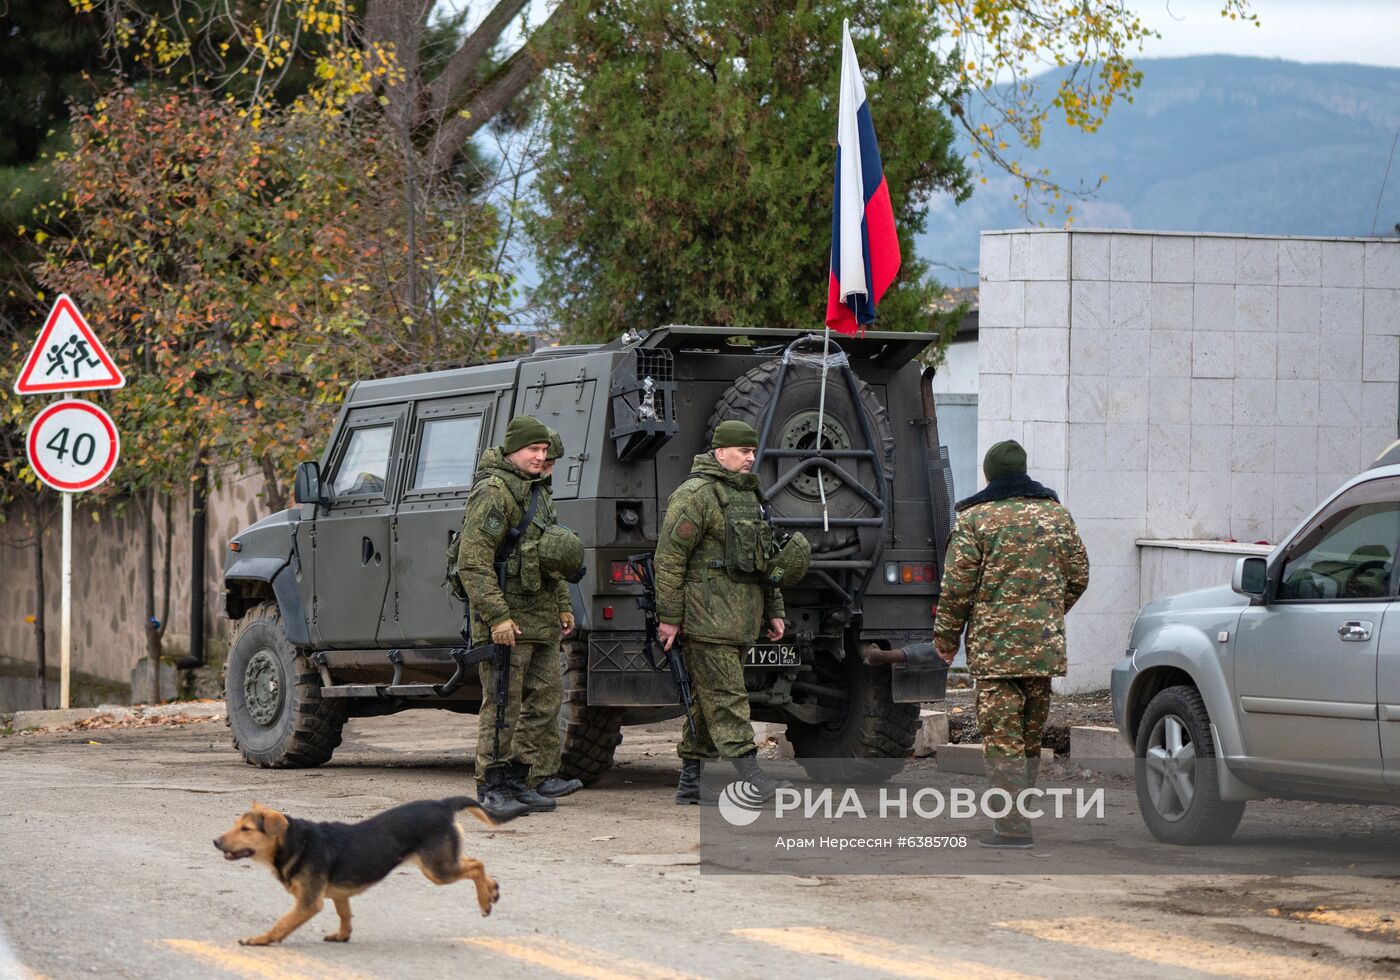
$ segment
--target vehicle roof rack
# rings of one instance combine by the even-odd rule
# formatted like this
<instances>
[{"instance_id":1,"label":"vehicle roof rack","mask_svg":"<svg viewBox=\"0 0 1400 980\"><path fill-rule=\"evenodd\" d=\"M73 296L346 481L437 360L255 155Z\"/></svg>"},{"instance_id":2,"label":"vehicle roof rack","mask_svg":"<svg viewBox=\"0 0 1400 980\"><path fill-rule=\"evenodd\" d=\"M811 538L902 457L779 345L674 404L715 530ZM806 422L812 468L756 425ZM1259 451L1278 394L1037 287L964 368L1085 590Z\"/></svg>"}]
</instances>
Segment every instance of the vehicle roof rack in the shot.
<instances>
[{"instance_id":1,"label":"vehicle roof rack","mask_svg":"<svg viewBox=\"0 0 1400 980\"><path fill-rule=\"evenodd\" d=\"M784 328L752 328L671 324L646 333L629 333L628 337L606 346L637 346L675 351L685 350L769 358L779 354L802 335L821 336L820 329L804 330ZM843 335L838 338L847 356L893 370L915 359L938 338L934 333L893 331L868 331L858 336Z\"/></svg>"},{"instance_id":2,"label":"vehicle roof rack","mask_svg":"<svg viewBox=\"0 0 1400 980\"><path fill-rule=\"evenodd\" d=\"M1400 439L1393 442L1384 450L1376 458L1368 468L1368 470L1396 464L1400 464Z\"/></svg>"}]
</instances>

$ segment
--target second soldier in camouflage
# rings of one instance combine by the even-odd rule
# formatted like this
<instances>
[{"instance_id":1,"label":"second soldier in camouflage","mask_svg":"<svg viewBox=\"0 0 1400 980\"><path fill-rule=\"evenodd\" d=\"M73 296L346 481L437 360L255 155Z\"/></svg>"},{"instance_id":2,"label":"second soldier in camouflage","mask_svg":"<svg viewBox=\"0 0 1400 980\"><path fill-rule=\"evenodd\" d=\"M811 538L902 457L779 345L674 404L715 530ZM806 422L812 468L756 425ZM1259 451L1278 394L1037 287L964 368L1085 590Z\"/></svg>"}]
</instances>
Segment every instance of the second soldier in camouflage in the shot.
<instances>
[{"instance_id":1,"label":"second soldier in camouflage","mask_svg":"<svg viewBox=\"0 0 1400 980\"><path fill-rule=\"evenodd\" d=\"M711 450L695 457L689 477L669 498L654 559L660 640L668 649L679 640L695 693L695 734L687 725L677 751L683 763L676 798L680 805L713 801L702 797L701 779L704 761L718 756L731 760L742 778L755 785L767 799L780 785L758 769L741 650L764 634L774 641L784 636L782 592L764 579L772 550L771 528L765 518L757 476L751 473L758 438L751 426L739 421L725 421L715 428Z\"/></svg>"}]
</instances>

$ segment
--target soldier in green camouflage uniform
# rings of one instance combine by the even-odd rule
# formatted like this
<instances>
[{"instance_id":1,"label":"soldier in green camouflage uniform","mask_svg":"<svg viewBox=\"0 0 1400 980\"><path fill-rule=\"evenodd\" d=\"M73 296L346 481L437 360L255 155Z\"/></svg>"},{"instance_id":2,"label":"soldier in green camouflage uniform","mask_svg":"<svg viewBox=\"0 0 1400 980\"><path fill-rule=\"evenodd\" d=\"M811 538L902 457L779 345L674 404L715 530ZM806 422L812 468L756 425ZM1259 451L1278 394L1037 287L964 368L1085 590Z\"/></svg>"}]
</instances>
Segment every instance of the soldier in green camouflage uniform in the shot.
<instances>
[{"instance_id":1,"label":"soldier in green camouflage uniform","mask_svg":"<svg viewBox=\"0 0 1400 980\"><path fill-rule=\"evenodd\" d=\"M1027 476L1025 450L1012 439L992 446L983 461L988 487L956 505L959 516L948 550L934 630L934 644L945 661L952 663L965 627L969 670L976 680L976 707L988 777L992 785L1014 794L1035 782L1043 730L1050 706L1051 677L1066 674L1065 615L1088 586L1089 568L1085 550L1072 518L1053 492ZM980 842L988 846L1029 847L1032 841L1029 821L1015 809Z\"/></svg>"},{"instance_id":2,"label":"soldier in green camouflage uniform","mask_svg":"<svg viewBox=\"0 0 1400 980\"><path fill-rule=\"evenodd\" d=\"M499 757L496 752L495 670L488 661L478 667L483 693L476 754L476 773L481 801L492 813L518 812L518 803L536 812L555 809L555 800L531 788L527 781L531 765L538 760L529 754L532 747L515 742L524 703L531 705L526 720L557 719L560 708L558 649L563 622L558 610L556 584L541 573L537 546L544 529L540 520L534 519L507 556L505 589L499 585L495 564L496 552L511 530L522 521L546 461L549 442L548 429L531 416L518 416L510 421L503 445L482 453L466 506L458 556L458 575L470 601L472 646L493 642L511 647L505 726L499 733ZM544 504L537 504L536 519Z\"/></svg>"},{"instance_id":3,"label":"soldier in green camouflage uniform","mask_svg":"<svg viewBox=\"0 0 1400 980\"><path fill-rule=\"evenodd\" d=\"M524 700L515 739L519 757L531 761L528 784L539 793L552 798L566 796L582 788L581 780L561 778L558 774L561 763L561 737L558 717L563 696L562 663L548 681L548 696ZM557 461L564 453L562 438L556 430L548 427L549 445L545 465L541 472L544 489L536 522L545 527L558 523L552 493L552 474ZM563 638L569 636L575 628L571 597L567 580L557 579L552 591Z\"/></svg>"},{"instance_id":4,"label":"soldier in green camouflage uniform","mask_svg":"<svg viewBox=\"0 0 1400 980\"><path fill-rule=\"evenodd\" d=\"M704 761L718 756L731 760L742 777L770 798L780 784L759 772L740 648L756 641L764 630L771 641L784 636L782 593L749 570L732 567L750 562L768 525L762 514L759 482L751 471L758 439L754 429L741 421L725 421L715 428L711 451L696 456L688 479L669 497L654 561L660 640L668 650L679 639L694 691L696 734L691 733L687 722L677 751L683 763L676 797L678 805L713 801L709 793L702 800L701 781Z\"/></svg>"}]
</instances>

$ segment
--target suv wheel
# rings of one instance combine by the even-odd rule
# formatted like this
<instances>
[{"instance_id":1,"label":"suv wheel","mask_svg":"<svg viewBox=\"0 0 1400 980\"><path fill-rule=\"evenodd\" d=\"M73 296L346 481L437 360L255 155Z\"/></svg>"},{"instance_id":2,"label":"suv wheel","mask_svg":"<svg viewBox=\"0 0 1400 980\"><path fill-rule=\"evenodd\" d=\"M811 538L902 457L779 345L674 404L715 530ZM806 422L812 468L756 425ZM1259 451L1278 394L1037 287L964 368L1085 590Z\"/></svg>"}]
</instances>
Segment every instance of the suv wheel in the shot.
<instances>
[{"instance_id":1,"label":"suv wheel","mask_svg":"<svg viewBox=\"0 0 1400 980\"><path fill-rule=\"evenodd\" d=\"M796 760L811 778L821 781L877 782L887 780L902 770L911 755L919 723L919 705L893 702L889 667L868 667L850 653L838 663L824 657L818 665L819 684L844 690L848 697L838 716L826 722L814 724L792 721L785 730Z\"/></svg>"},{"instance_id":2,"label":"suv wheel","mask_svg":"<svg viewBox=\"0 0 1400 980\"><path fill-rule=\"evenodd\" d=\"M320 699L321 683L318 672L285 636L276 602L264 602L249 611L237 624L226 667L225 687L228 723L236 746L247 763L265 768L291 768L316 766L328 761L340 742L345 716L343 706Z\"/></svg>"},{"instance_id":3,"label":"suv wheel","mask_svg":"<svg viewBox=\"0 0 1400 980\"><path fill-rule=\"evenodd\" d=\"M1162 842L1186 845L1220 843L1231 837L1243 816L1244 802L1227 802L1220 798L1216 753L1210 729L1209 716L1199 692L1193 686L1175 686L1159 692L1149 704L1139 729L1136 745L1136 790L1143 819L1150 832Z\"/></svg>"},{"instance_id":4,"label":"suv wheel","mask_svg":"<svg viewBox=\"0 0 1400 980\"><path fill-rule=\"evenodd\" d=\"M559 719L562 761L560 773L564 778L578 778L586 785L594 784L613 764L615 750L622 740L621 726L622 708L590 707L587 702L587 652L585 643L566 638L561 649L561 669L563 673L563 704Z\"/></svg>"}]
</instances>

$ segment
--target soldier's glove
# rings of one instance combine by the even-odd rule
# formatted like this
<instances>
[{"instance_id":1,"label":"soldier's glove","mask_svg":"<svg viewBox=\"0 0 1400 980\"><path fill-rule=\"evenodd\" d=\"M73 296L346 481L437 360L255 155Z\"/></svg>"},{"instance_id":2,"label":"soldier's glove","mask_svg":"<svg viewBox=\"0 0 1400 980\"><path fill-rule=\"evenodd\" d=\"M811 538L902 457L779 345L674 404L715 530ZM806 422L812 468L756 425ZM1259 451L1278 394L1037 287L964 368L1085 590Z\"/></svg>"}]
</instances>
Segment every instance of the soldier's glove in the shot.
<instances>
[{"instance_id":1,"label":"soldier's glove","mask_svg":"<svg viewBox=\"0 0 1400 980\"><path fill-rule=\"evenodd\" d=\"M563 634L567 636L574 631L576 624L575 618L571 612L561 612L559 615L560 622Z\"/></svg>"},{"instance_id":2,"label":"soldier's glove","mask_svg":"<svg viewBox=\"0 0 1400 980\"><path fill-rule=\"evenodd\" d=\"M514 646L518 635L522 632L510 618L491 628L491 635L493 643L510 647Z\"/></svg>"}]
</instances>

